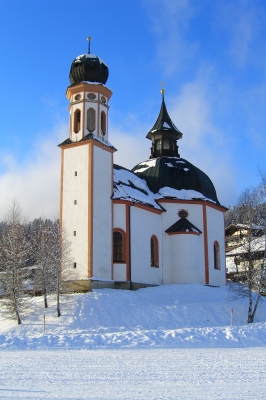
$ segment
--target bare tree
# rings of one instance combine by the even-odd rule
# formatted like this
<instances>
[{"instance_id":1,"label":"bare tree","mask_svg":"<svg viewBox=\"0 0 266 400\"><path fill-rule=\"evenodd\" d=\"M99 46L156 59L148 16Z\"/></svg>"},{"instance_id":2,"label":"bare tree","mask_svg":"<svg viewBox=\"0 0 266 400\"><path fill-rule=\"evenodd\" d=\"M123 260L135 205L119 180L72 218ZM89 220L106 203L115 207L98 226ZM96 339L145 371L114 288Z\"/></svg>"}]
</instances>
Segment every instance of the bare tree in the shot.
<instances>
[{"instance_id":1,"label":"bare tree","mask_svg":"<svg viewBox=\"0 0 266 400\"><path fill-rule=\"evenodd\" d=\"M18 324L21 324L21 309L25 295L25 285L28 274L27 264L29 257L29 243L26 237L25 222L19 205L15 199L6 215L4 223L2 227L1 234L0 252L1 282L6 294L5 299L5 307L4 311L8 316L15 317L17 320Z\"/></svg>"},{"instance_id":2,"label":"bare tree","mask_svg":"<svg viewBox=\"0 0 266 400\"><path fill-rule=\"evenodd\" d=\"M51 259L51 263L53 274L53 290L56 295L57 305L57 316L60 317L61 316L60 293L67 291L69 281L73 280L75 278L75 274L72 268L73 264L71 253L71 246L66 234L65 230L60 226L60 222L56 221L54 225L52 234L53 238L52 241L53 245L50 252Z\"/></svg>"},{"instance_id":3,"label":"bare tree","mask_svg":"<svg viewBox=\"0 0 266 400\"><path fill-rule=\"evenodd\" d=\"M53 223L49 220L45 220L44 218L40 218L33 226L31 231L31 235L32 257L35 269L34 284L36 290L42 292L44 297L44 307L47 308L48 306L48 296L49 292L51 292L53 284L52 280L53 280L52 260L51 253L55 245L54 241L53 230Z\"/></svg>"},{"instance_id":4,"label":"bare tree","mask_svg":"<svg viewBox=\"0 0 266 400\"><path fill-rule=\"evenodd\" d=\"M266 281L265 258L265 224L261 218L263 205L263 194L260 186L254 188L248 188L243 191L239 198L235 213L237 220L242 222L242 234L240 246L235 249L231 253L241 261L240 272L236 284L231 287L238 297L247 297L249 302L248 311L248 324L254 321L255 314L263 292Z\"/></svg>"}]
</instances>

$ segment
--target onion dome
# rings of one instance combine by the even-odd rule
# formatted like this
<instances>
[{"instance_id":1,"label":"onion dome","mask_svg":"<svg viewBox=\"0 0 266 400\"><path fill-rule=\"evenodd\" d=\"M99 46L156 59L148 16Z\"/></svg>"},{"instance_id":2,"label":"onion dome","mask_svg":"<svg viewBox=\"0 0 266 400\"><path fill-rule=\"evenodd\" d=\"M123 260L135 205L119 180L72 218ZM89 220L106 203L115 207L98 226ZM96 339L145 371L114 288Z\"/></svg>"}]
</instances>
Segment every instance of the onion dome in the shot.
<instances>
[{"instance_id":1,"label":"onion dome","mask_svg":"<svg viewBox=\"0 0 266 400\"><path fill-rule=\"evenodd\" d=\"M90 54L90 38L88 38L89 42L89 48L87 54L83 54L75 58L71 65L69 77L71 85L72 85L86 81L105 84L108 78L109 72L108 67L101 58L94 54Z\"/></svg>"},{"instance_id":2,"label":"onion dome","mask_svg":"<svg viewBox=\"0 0 266 400\"><path fill-rule=\"evenodd\" d=\"M138 177L145 179L150 190L154 193L158 193L162 195L162 197L181 198L193 200L203 199L212 201L219 205L219 203L214 185L210 179L206 174L186 160L178 157L159 157L141 163L135 166L132 170ZM176 192L183 190L189 191L191 192Z\"/></svg>"},{"instance_id":3,"label":"onion dome","mask_svg":"<svg viewBox=\"0 0 266 400\"><path fill-rule=\"evenodd\" d=\"M178 151L178 147L176 143L178 139L182 138L183 134L179 130L174 124L171 119L167 111L164 99L164 89L161 90L162 96L162 102L160 112L158 117L155 123L151 129L145 137L152 140L151 154L151 158L163 156L179 156Z\"/></svg>"}]
</instances>

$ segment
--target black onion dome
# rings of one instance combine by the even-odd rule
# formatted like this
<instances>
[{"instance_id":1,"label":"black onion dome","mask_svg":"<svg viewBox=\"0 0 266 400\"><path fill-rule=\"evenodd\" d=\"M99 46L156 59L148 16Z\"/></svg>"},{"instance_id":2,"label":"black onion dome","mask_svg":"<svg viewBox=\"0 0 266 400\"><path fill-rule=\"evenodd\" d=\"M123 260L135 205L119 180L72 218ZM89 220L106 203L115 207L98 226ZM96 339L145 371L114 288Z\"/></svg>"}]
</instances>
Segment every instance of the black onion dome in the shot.
<instances>
[{"instance_id":1,"label":"black onion dome","mask_svg":"<svg viewBox=\"0 0 266 400\"><path fill-rule=\"evenodd\" d=\"M86 81L100 83L105 84L108 78L109 72L108 67L97 55L91 54L84 54L79 56L72 62L69 77L71 85Z\"/></svg>"},{"instance_id":2,"label":"black onion dome","mask_svg":"<svg viewBox=\"0 0 266 400\"><path fill-rule=\"evenodd\" d=\"M159 157L157 158L148 160L137 165L131 170L139 177L145 179L150 190L155 193L158 193L162 188L167 187L174 189L181 190L183 189L196 191L200 193L205 197L213 201L220 206L217 196L215 188L211 180L206 174L186 160L178 157ZM199 199L202 197L198 196L192 199Z\"/></svg>"}]
</instances>

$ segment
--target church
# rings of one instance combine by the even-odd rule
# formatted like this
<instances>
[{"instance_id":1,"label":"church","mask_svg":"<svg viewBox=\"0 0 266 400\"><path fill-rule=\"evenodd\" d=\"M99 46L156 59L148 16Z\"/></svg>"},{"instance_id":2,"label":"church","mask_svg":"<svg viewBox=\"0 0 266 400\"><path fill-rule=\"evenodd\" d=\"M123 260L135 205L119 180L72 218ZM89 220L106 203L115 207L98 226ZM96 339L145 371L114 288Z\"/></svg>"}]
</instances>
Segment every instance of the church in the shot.
<instances>
[{"instance_id":1,"label":"church","mask_svg":"<svg viewBox=\"0 0 266 400\"><path fill-rule=\"evenodd\" d=\"M170 118L166 107L163 89L159 114L154 125L146 135L151 145L151 152L146 161L142 161L131 170L113 163L113 154L118 150L110 143L108 131L108 116L112 92L106 85L109 73L108 67L100 57L90 53L90 46L88 53L76 57L71 65L69 78L70 82L66 92L69 103L70 120L69 125L69 137L60 144L61 152L60 209L60 219L71 243L73 263L77 284L84 288L96 282L106 282L106 287L119 287L132 288L150 285L177 284L201 284L219 286L226 284L224 216L226 208L220 205L214 185L207 175L188 161L180 157L177 142L183 135Z\"/></svg>"}]
</instances>

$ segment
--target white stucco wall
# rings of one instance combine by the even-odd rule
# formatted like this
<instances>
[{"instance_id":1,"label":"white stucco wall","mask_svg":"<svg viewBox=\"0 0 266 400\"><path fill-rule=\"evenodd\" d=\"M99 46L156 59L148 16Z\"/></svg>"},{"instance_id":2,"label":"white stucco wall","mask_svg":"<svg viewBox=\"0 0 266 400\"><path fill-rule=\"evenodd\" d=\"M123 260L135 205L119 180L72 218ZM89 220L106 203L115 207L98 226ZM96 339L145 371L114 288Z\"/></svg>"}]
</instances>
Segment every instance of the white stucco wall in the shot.
<instances>
[{"instance_id":1,"label":"white stucco wall","mask_svg":"<svg viewBox=\"0 0 266 400\"><path fill-rule=\"evenodd\" d=\"M83 279L88 277L88 145L68 148L64 150L63 190L62 217L63 225L67 232L69 240L71 241L72 253L73 262L77 262L76 274L77 272L77 279ZM74 206L74 200L77 200L77 204ZM72 235L76 230L76 236ZM77 171L77 176L75 176L75 171Z\"/></svg>"},{"instance_id":2,"label":"white stucco wall","mask_svg":"<svg viewBox=\"0 0 266 400\"><path fill-rule=\"evenodd\" d=\"M199 236L192 234L179 234L175 235L170 235L168 240L169 242L169 252L170 258L169 262L170 276L170 283L181 283L204 284L205 280L202 273L203 268L202 261L203 259L202 242Z\"/></svg>"},{"instance_id":3,"label":"white stucco wall","mask_svg":"<svg viewBox=\"0 0 266 400\"><path fill-rule=\"evenodd\" d=\"M139 282L155 284L162 284L162 264L161 241L161 232L160 215L139 208L132 206L134 207L130 207L130 219L131 253L131 278L133 282ZM150 260L150 241L152 234L157 237L159 244L159 268L151 267Z\"/></svg>"},{"instance_id":4,"label":"white stucco wall","mask_svg":"<svg viewBox=\"0 0 266 400\"><path fill-rule=\"evenodd\" d=\"M93 161L94 159L93 168L93 249L93 276L101 278L112 279L112 204L111 197L113 189L113 175L112 154L98 147L94 146L93 149Z\"/></svg>"},{"instance_id":5,"label":"white stucco wall","mask_svg":"<svg viewBox=\"0 0 266 400\"><path fill-rule=\"evenodd\" d=\"M217 285L221 286L226 284L225 247L224 219L224 215L223 212L207 206L207 216L208 238L208 247L209 269L209 283L213 285ZM220 270L214 269L214 241L218 241L220 248Z\"/></svg>"},{"instance_id":6,"label":"white stucco wall","mask_svg":"<svg viewBox=\"0 0 266 400\"><path fill-rule=\"evenodd\" d=\"M126 277L126 264L124 263L114 263L113 266L113 280L115 281L122 282L127 280Z\"/></svg>"},{"instance_id":7,"label":"white stucco wall","mask_svg":"<svg viewBox=\"0 0 266 400\"><path fill-rule=\"evenodd\" d=\"M205 283L205 262L204 257L203 212L201 204L192 204L159 202L167 210L162 215L163 254L163 280L164 284L179 283ZM165 231L181 218L177 214L182 209L188 210L188 215L187 219L203 233L198 236L194 235L179 234L175 235L168 235Z\"/></svg>"},{"instance_id":8,"label":"white stucco wall","mask_svg":"<svg viewBox=\"0 0 266 400\"><path fill-rule=\"evenodd\" d=\"M124 204L113 204L113 229L118 228L123 229L126 233L126 205Z\"/></svg>"}]
</instances>

